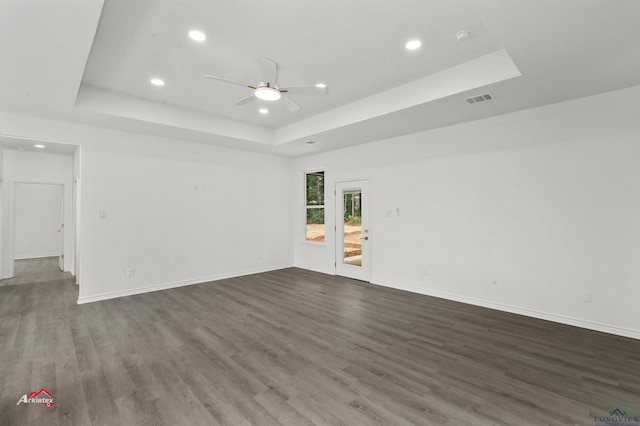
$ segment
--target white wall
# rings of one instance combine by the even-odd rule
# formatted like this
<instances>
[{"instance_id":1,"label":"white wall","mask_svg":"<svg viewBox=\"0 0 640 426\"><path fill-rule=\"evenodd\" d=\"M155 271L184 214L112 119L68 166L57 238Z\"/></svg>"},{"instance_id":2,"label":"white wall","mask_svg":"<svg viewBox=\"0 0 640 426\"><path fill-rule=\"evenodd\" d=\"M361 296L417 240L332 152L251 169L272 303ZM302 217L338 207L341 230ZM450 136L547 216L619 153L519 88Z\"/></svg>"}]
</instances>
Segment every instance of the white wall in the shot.
<instances>
[{"instance_id":1,"label":"white wall","mask_svg":"<svg viewBox=\"0 0 640 426\"><path fill-rule=\"evenodd\" d=\"M72 255L73 269L75 272L76 284L80 284L80 264L79 260L81 251L80 244L81 199L81 147L77 146L73 155L73 191L72 189L73 196L72 207L73 215L74 243L72 246Z\"/></svg>"},{"instance_id":2,"label":"white wall","mask_svg":"<svg viewBox=\"0 0 640 426\"><path fill-rule=\"evenodd\" d=\"M163 138L110 130L0 112L0 133L81 145L81 208L79 268L81 275L79 293L80 303L292 266L293 256L291 220L290 175L291 160L268 155L252 153ZM132 277L127 277L127 269L135 269ZM98 218L101 211L105 213L104 219Z\"/></svg>"},{"instance_id":3,"label":"white wall","mask_svg":"<svg viewBox=\"0 0 640 426\"><path fill-rule=\"evenodd\" d=\"M29 183L16 183L14 190L14 259L26 259L44 257L60 256L63 252L63 236L61 226L63 222L62 199L65 188L61 185Z\"/></svg>"},{"instance_id":4,"label":"white wall","mask_svg":"<svg viewBox=\"0 0 640 426\"><path fill-rule=\"evenodd\" d=\"M325 168L328 189L339 179L369 177L372 183L372 282L408 290L640 338L640 317L636 313L640 294L640 123L637 119L639 87L630 89L548 106L296 160L293 178L298 182L295 200L295 265L332 274L335 254L333 234L329 233L326 246L314 246L304 242L304 220L302 170ZM400 208L400 217L387 218L386 211ZM583 302L585 290L593 293L593 303ZM328 214L327 229L333 229L333 214ZM333 195L326 202L329 213L334 207Z\"/></svg>"},{"instance_id":5,"label":"white wall","mask_svg":"<svg viewBox=\"0 0 640 426\"><path fill-rule=\"evenodd\" d=\"M4 201L4 184L2 180L4 168L4 149L0 144L0 279L5 278L4 267L4 237L4 216L5 212Z\"/></svg>"},{"instance_id":6,"label":"white wall","mask_svg":"<svg viewBox=\"0 0 640 426\"><path fill-rule=\"evenodd\" d=\"M131 145L118 141L100 146L86 145L82 146L82 177L81 270L80 300L87 301L105 295L126 294L134 289L161 288L292 266L289 183L289 162L285 159L188 143L178 146L174 143L156 140ZM135 268L134 277L126 277L128 268ZM104 212L105 218L99 219L100 212Z\"/></svg>"},{"instance_id":7,"label":"white wall","mask_svg":"<svg viewBox=\"0 0 640 426\"><path fill-rule=\"evenodd\" d=\"M5 251L8 244L15 244L11 239L12 231L9 222L9 209L16 207L11 205L11 186L18 182L40 182L59 183L65 186L64 224L72 224L72 199L71 195L72 163L72 156L36 152L12 150L6 149L4 155L3 185L5 192L5 213L4 234L10 241L5 241ZM66 226L64 237L64 251L65 255L64 269L69 272L72 267L71 257L74 234L73 227ZM3 257L5 274L10 270L13 260L7 251Z\"/></svg>"}]
</instances>

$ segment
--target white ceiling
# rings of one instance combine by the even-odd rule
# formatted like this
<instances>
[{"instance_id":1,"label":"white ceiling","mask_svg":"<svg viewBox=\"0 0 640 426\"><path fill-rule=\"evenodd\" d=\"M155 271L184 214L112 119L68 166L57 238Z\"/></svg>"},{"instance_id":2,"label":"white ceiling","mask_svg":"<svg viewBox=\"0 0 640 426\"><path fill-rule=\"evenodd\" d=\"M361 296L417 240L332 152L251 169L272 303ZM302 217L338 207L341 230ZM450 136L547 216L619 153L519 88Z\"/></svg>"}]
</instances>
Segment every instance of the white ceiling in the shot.
<instances>
[{"instance_id":1,"label":"white ceiling","mask_svg":"<svg viewBox=\"0 0 640 426\"><path fill-rule=\"evenodd\" d=\"M324 151L585 96L640 84L640 46L636 35L640 14L640 0L325 0L321 2L306 0L188 0L0 0L0 110L31 114L87 124L290 156ZM254 84L259 81L259 58L268 58L278 63L280 86L325 83L330 87L328 96L289 96L303 107L295 113L286 112L280 102L268 103L269 115L258 114L259 102L234 107L233 102L251 93L250 89L205 78L206 73ZM474 105L466 104L465 97L491 91L496 100ZM409 38L421 38L423 45L418 51L408 52L402 47ZM196 28L208 35L204 43L193 42L186 34ZM473 37L459 44L454 36L460 29L469 29ZM149 85L150 77L162 77L167 83L162 89ZM312 146L303 143L309 139L321 142Z\"/></svg>"},{"instance_id":2,"label":"white ceiling","mask_svg":"<svg viewBox=\"0 0 640 426\"><path fill-rule=\"evenodd\" d=\"M78 146L70 144L65 144L56 142L40 140L28 139L0 135L0 147L6 149L35 152L60 155L73 155ZM34 145L44 146L44 148L39 148Z\"/></svg>"},{"instance_id":3,"label":"white ceiling","mask_svg":"<svg viewBox=\"0 0 640 426\"><path fill-rule=\"evenodd\" d=\"M111 91L157 102L163 102L262 126L276 128L419 78L499 49L500 47L469 2L436 2L408 0L347 2L343 0L305 1L193 1L187 2L147 0L132 2L106 0L82 83ZM206 79L205 73L254 84L260 81L259 62L264 57L279 63L279 82L282 87L325 82L331 95L319 98L290 95L303 109L291 114L278 103L263 102L271 111L268 116L260 115L256 104L232 106L234 101L251 94L251 89ZM465 26L474 29L474 42L457 44L453 35ZM403 47L406 40L416 37L426 41L420 52L408 52ZM207 40L200 44L188 38L189 29L199 29L207 35ZM168 84L160 89L148 84L151 76L161 76Z\"/></svg>"}]
</instances>

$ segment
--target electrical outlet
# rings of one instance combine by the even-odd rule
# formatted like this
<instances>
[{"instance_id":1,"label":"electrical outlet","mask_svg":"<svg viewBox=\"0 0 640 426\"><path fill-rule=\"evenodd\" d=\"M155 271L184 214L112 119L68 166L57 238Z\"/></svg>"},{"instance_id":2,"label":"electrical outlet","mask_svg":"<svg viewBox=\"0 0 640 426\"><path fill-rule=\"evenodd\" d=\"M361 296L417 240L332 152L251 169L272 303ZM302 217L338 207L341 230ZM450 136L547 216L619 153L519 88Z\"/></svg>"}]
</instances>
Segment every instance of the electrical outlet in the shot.
<instances>
[{"instance_id":1,"label":"electrical outlet","mask_svg":"<svg viewBox=\"0 0 640 426\"><path fill-rule=\"evenodd\" d=\"M135 274L135 269L133 268L127 268L126 273L127 277L133 277Z\"/></svg>"},{"instance_id":2,"label":"electrical outlet","mask_svg":"<svg viewBox=\"0 0 640 426\"><path fill-rule=\"evenodd\" d=\"M592 292L590 291L584 291L584 302L591 303L592 301Z\"/></svg>"}]
</instances>

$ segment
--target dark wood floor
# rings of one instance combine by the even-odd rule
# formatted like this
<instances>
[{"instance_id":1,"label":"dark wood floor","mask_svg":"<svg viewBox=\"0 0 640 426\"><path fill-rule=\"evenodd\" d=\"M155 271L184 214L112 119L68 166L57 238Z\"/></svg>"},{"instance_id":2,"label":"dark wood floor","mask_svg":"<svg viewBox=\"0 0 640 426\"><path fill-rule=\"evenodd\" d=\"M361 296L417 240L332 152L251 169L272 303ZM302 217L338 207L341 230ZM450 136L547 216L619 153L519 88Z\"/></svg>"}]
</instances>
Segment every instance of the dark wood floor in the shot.
<instances>
[{"instance_id":1,"label":"dark wood floor","mask_svg":"<svg viewBox=\"0 0 640 426\"><path fill-rule=\"evenodd\" d=\"M509 424L594 425L594 417L615 406L640 414L640 341L633 340L371 285L297 269L285 270L77 306L77 288L70 279L0 288L0 423L4 425L48 424L81 425L309 425L429 424L470 425ZM38 404L16 404L23 394L45 388L55 396L53 408Z\"/></svg>"}]
</instances>

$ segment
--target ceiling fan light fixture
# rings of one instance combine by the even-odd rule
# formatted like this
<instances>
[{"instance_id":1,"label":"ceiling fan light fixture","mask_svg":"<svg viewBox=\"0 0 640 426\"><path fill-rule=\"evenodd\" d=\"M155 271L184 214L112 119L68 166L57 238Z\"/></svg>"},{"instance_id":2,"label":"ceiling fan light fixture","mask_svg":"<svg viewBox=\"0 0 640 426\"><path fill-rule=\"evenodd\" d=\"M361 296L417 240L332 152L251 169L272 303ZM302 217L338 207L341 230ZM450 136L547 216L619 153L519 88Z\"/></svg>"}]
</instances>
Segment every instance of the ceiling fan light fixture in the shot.
<instances>
[{"instance_id":1,"label":"ceiling fan light fixture","mask_svg":"<svg viewBox=\"0 0 640 426\"><path fill-rule=\"evenodd\" d=\"M267 101L275 101L280 99L281 95L279 91L271 87L258 87L255 91L255 96L260 99Z\"/></svg>"},{"instance_id":2,"label":"ceiling fan light fixture","mask_svg":"<svg viewBox=\"0 0 640 426\"><path fill-rule=\"evenodd\" d=\"M262 114L268 114L269 112L269 110L265 108L261 108L260 110L259 108L259 113Z\"/></svg>"},{"instance_id":3,"label":"ceiling fan light fixture","mask_svg":"<svg viewBox=\"0 0 640 426\"><path fill-rule=\"evenodd\" d=\"M318 83L314 86L317 88L325 88L327 87L326 84L322 83Z\"/></svg>"}]
</instances>

